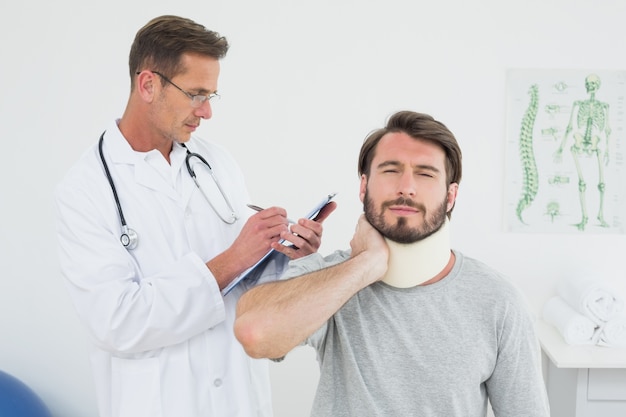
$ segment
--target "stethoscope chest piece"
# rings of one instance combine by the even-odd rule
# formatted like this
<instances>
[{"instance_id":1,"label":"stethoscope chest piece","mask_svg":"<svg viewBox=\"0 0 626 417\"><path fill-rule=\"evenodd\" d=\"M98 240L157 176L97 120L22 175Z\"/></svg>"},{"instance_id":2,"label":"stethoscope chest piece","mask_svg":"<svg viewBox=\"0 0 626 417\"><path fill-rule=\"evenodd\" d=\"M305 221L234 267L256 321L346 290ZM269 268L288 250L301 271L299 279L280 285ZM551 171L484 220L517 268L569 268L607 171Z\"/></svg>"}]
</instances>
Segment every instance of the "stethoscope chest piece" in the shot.
<instances>
[{"instance_id":1,"label":"stethoscope chest piece","mask_svg":"<svg viewBox=\"0 0 626 417\"><path fill-rule=\"evenodd\" d=\"M138 236L136 232L132 229L126 226L123 227L123 232L120 237L120 240L124 247L129 250L136 248L138 243Z\"/></svg>"}]
</instances>

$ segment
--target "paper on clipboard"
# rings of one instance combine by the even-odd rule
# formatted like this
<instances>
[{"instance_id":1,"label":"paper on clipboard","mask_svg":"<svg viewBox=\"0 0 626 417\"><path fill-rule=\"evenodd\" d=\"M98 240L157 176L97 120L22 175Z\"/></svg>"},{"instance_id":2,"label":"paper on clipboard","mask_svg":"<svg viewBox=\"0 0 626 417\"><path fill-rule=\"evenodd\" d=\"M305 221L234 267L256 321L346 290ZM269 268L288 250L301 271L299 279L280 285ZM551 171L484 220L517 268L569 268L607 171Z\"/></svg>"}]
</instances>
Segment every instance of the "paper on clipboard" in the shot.
<instances>
[{"instance_id":1,"label":"paper on clipboard","mask_svg":"<svg viewBox=\"0 0 626 417\"><path fill-rule=\"evenodd\" d=\"M254 269L258 267L265 262L268 258L274 254L278 255L285 256L285 255L272 249L270 249L259 261L236 278L226 287L222 291L222 295L225 296L238 284L243 280L247 278ZM310 210L304 217L308 219L313 219L321 210L325 206L334 198L337 193L330 193ZM283 244L285 241L284 239L278 242Z\"/></svg>"}]
</instances>

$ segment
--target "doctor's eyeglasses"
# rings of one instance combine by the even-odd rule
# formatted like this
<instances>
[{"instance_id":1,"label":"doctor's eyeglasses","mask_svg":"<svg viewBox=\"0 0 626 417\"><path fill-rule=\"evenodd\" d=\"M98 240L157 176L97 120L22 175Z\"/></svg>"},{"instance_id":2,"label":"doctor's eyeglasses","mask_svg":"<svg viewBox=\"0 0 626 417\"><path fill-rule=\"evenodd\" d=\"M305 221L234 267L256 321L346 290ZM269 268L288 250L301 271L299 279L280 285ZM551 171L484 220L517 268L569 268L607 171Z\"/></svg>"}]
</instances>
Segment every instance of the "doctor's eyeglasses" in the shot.
<instances>
[{"instance_id":1,"label":"doctor's eyeglasses","mask_svg":"<svg viewBox=\"0 0 626 417\"><path fill-rule=\"evenodd\" d=\"M178 86L167 77L157 71L151 71L159 76L165 81L173 86L184 94L191 99L191 106L194 108L198 108L202 106L205 102L210 101L216 98L219 99L220 95L216 92L211 93L207 95L197 94L192 94ZM140 71L135 74L140 74Z\"/></svg>"}]
</instances>

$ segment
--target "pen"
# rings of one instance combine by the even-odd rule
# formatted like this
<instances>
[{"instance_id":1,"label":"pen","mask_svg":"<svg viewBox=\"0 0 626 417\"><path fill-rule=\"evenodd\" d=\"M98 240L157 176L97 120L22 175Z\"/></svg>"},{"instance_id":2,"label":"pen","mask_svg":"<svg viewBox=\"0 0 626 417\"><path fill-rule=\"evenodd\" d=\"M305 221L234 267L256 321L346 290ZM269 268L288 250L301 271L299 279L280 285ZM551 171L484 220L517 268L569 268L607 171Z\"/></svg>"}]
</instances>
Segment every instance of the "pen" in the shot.
<instances>
[{"instance_id":1,"label":"pen","mask_svg":"<svg viewBox=\"0 0 626 417\"><path fill-rule=\"evenodd\" d=\"M258 212L264 210L264 208L251 204L247 204L248 207ZM288 222L292 224L296 224L298 223L294 221L288 218L287 217Z\"/></svg>"}]
</instances>

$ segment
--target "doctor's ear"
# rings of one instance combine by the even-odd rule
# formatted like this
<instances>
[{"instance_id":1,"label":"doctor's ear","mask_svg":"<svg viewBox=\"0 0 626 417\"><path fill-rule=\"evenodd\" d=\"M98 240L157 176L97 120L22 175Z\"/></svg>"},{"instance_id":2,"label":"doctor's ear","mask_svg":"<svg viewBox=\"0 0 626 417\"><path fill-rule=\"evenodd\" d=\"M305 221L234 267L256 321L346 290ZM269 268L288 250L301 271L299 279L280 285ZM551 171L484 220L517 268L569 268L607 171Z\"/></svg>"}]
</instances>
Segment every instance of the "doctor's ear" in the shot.
<instances>
[{"instance_id":1,"label":"doctor's ear","mask_svg":"<svg viewBox=\"0 0 626 417\"><path fill-rule=\"evenodd\" d=\"M146 101L151 102L153 98L156 80L156 74L150 71L144 70L136 73L137 76L135 80L135 88L141 97Z\"/></svg>"}]
</instances>

